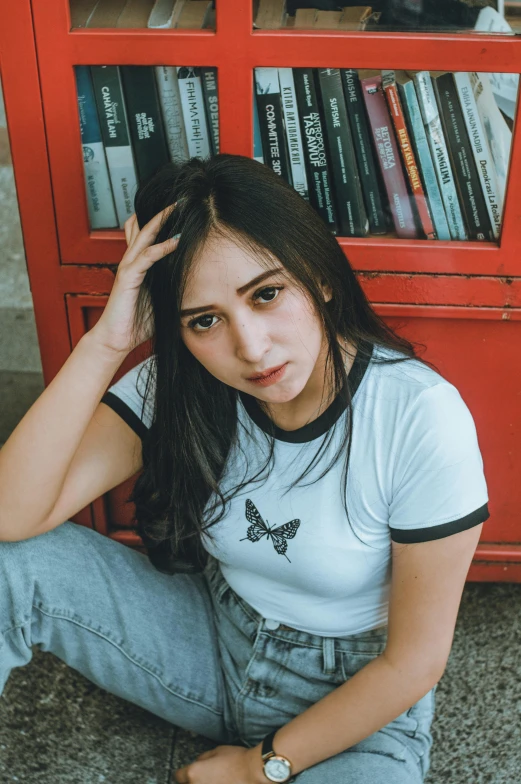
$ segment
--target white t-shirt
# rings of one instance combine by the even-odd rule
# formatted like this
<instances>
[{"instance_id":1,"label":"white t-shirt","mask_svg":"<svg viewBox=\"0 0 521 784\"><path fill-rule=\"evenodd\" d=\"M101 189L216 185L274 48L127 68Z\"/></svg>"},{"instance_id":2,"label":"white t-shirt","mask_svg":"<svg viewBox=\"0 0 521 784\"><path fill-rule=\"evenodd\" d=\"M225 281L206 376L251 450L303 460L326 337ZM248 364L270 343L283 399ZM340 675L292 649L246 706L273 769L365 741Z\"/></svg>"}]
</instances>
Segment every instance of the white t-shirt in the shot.
<instances>
[{"instance_id":1,"label":"white t-shirt","mask_svg":"<svg viewBox=\"0 0 521 784\"><path fill-rule=\"evenodd\" d=\"M318 419L291 433L275 427L274 463L268 478L246 485L228 504L226 516L210 529L215 541L203 537L204 548L220 561L223 575L234 591L266 618L320 636L343 636L361 632L387 624L391 568L391 541L413 543L446 537L485 521L489 516L487 487L473 418L456 388L433 370L415 359L390 365L372 361L375 357L400 357L399 352L374 346L371 361L356 357L348 377L353 398L353 433L346 492L348 522L342 496L343 457L320 479L343 435L346 413L338 397ZM238 443L231 451L222 482L225 491L264 465L268 447L265 434L271 424L252 397L241 394L238 401ZM141 437L152 422L153 412L152 400L142 401L146 368L137 381L143 362L111 386L102 400L117 411ZM310 474L294 489L287 488L309 463L331 427L334 436Z\"/></svg>"}]
</instances>

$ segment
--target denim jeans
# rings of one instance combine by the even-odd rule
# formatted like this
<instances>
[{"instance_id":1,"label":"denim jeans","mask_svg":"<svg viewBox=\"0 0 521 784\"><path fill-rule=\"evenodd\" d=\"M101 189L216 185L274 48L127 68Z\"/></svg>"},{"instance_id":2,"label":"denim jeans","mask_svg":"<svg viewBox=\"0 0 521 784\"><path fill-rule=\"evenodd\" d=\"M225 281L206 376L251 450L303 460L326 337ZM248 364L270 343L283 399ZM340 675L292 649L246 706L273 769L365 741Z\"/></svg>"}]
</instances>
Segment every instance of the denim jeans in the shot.
<instances>
[{"instance_id":1,"label":"denim jeans","mask_svg":"<svg viewBox=\"0 0 521 784\"><path fill-rule=\"evenodd\" d=\"M32 658L32 646L49 651L103 689L140 706L175 725L203 735L220 744L257 745L269 731L283 725L337 687L385 649L386 627L346 637L323 637L280 626L263 617L234 592L222 576L217 560L210 558L204 573L167 575L155 570L146 556L96 532L68 521L52 531L21 542L0 542L0 695L12 669L27 664ZM420 784L427 773L432 739L430 729L435 707L435 687L417 703L385 727L350 748L301 772L295 779L302 784Z\"/></svg>"}]
</instances>

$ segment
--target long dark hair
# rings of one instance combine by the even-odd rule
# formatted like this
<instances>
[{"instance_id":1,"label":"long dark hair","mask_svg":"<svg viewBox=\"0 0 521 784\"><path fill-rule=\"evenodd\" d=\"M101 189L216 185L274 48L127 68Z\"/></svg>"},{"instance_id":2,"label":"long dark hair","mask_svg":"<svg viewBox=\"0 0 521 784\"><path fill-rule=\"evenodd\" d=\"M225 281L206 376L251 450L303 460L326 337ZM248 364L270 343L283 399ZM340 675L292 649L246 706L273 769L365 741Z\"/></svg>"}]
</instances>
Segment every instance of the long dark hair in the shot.
<instances>
[{"instance_id":1,"label":"long dark hair","mask_svg":"<svg viewBox=\"0 0 521 784\"><path fill-rule=\"evenodd\" d=\"M179 311L190 266L212 233L229 237L254 253L260 262L273 267L273 259L278 260L291 278L307 292L315 306L329 346L328 367L332 369L335 393L344 397L347 409L345 433L333 461L345 454L344 479L346 483L352 432L352 405L345 365L345 352L339 342L339 335L356 346L359 352L369 352L372 344L394 349L404 356L380 361L395 362L417 357L413 344L393 332L371 308L356 277L334 236L307 202L269 168L247 157L221 154L203 162L195 158L182 165L170 164L160 170L136 192L135 211L140 228L167 206L176 202L176 207L162 225L155 242L181 233L177 250L154 264L147 272L138 297L134 327L137 332L151 311L155 330L146 394L155 383L153 422L143 442L143 470L136 481L130 499L135 505L135 530L142 539L152 564L162 572L202 571L208 557L200 535L212 536L208 529L222 518L228 501L251 477L224 496L219 485L230 450L237 438L237 390L219 381L188 351L181 338ZM311 463L315 464L327 445L326 437ZM332 299L324 303L324 284L334 293ZM297 482L308 474L310 466L304 468ZM268 462L273 455L273 438ZM212 498L211 515L207 507Z\"/></svg>"}]
</instances>

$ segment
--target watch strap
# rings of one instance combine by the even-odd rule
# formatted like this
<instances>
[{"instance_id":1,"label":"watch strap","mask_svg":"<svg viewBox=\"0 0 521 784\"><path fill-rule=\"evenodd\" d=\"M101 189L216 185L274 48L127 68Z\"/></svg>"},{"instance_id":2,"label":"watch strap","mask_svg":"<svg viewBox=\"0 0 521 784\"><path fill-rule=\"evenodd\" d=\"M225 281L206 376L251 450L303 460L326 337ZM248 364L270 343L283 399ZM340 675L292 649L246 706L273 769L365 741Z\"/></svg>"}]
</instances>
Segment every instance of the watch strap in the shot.
<instances>
[{"instance_id":1,"label":"watch strap","mask_svg":"<svg viewBox=\"0 0 521 784\"><path fill-rule=\"evenodd\" d=\"M276 733L278 729L276 729L266 735L263 740L261 754L263 760L265 760L275 753L273 749L273 740Z\"/></svg>"}]
</instances>

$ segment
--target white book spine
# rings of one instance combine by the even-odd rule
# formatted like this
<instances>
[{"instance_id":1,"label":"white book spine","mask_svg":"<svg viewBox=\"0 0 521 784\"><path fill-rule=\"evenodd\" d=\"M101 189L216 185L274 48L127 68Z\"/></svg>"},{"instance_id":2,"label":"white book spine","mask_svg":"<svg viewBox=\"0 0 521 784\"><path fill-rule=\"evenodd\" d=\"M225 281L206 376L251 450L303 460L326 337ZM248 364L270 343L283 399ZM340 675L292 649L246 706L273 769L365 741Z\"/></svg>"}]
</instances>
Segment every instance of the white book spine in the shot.
<instances>
[{"instance_id":1,"label":"white book spine","mask_svg":"<svg viewBox=\"0 0 521 784\"><path fill-rule=\"evenodd\" d=\"M309 194L304 155L304 150L300 126L293 73L292 68L279 68L279 79L284 115L285 126L289 150L289 155L294 189L304 198L309 201Z\"/></svg>"},{"instance_id":2,"label":"white book spine","mask_svg":"<svg viewBox=\"0 0 521 784\"><path fill-rule=\"evenodd\" d=\"M156 0L149 17L148 24L149 28L163 29L175 26L172 22L176 8L176 0Z\"/></svg>"},{"instance_id":3,"label":"white book spine","mask_svg":"<svg viewBox=\"0 0 521 784\"><path fill-rule=\"evenodd\" d=\"M470 78L470 74L466 72L456 72L454 75L460 101L477 169L494 233L495 239L499 238L502 216L502 202L496 173L491 153L488 146L487 138L476 102Z\"/></svg>"},{"instance_id":4,"label":"white book spine","mask_svg":"<svg viewBox=\"0 0 521 784\"><path fill-rule=\"evenodd\" d=\"M124 222L134 213L134 199L137 188L136 172L131 147L129 146L112 146L106 148L106 153L119 223L119 228L124 228Z\"/></svg>"},{"instance_id":5,"label":"white book spine","mask_svg":"<svg viewBox=\"0 0 521 784\"><path fill-rule=\"evenodd\" d=\"M208 158L211 154L210 141L205 109L201 79L198 68L181 66L177 68L178 81L182 107L182 113L184 122L189 153L190 157Z\"/></svg>"},{"instance_id":6,"label":"white book spine","mask_svg":"<svg viewBox=\"0 0 521 784\"><path fill-rule=\"evenodd\" d=\"M172 66L156 66L156 78L161 108L171 159L176 162L183 162L189 160L189 154L186 134L182 111L181 99L176 68Z\"/></svg>"},{"instance_id":7,"label":"white book spine","mask_svg":"<svg viewBox=\"0 0 521 784\"><path fill-rule=\"evenodd\" d=\"M501 204L504 205L509 162L511 149L512 133L499 109L493 92L491 80L486 73L470 73L470 79L480 116L490 149L496 173Z\"/></svg>"},{"instance_id":8,"label":"white book spine","mask_svg":"<svg viewBox=\"0 0 521 784\"><path fill-rule=\"evenodd\" d=\"M414 78L423 121L432 156L435 171L440 189L452 239L457 240L464 240L468 238L457 194L455 182L450 163L448 150L443 131L430 75L428 71L419 71Z\"/></svg>"},{"instance_id":9,"label":"white book spine","mask_svg":"<svg viewBox=\"0 0 521 784\"><path fill-rule=\"evenodd\" d=\"M92 229L116 227L119 222L116 213L103 142L99 141L83 145L83 156L89 217Z\"/></svg>"}]
</instances>

